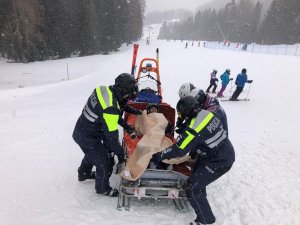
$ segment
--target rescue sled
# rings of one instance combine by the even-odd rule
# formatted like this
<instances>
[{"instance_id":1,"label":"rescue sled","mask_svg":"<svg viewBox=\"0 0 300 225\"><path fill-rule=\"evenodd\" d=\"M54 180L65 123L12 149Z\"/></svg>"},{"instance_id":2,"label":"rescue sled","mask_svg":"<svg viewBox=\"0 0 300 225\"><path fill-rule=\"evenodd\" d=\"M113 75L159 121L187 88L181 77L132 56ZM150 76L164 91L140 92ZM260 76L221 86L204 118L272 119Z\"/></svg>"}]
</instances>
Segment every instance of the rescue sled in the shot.
<instances>
[{"instance_id":1,"label":"rescue sled","mask_svg":"<svg viewBox=\"0 0 300 225\"><path fill-rule=\"evenodd\" d=\"M119 190L118 204L117 207L120 211L121 209L130 210L130 200L133 198L137 199L150 198L157 200L158 199L173 199L176 208L180 211L188 211L187 201L185 195L184 186L187 179L190 174L190 171L186 165L176 165L170 166L165 170L157 169L148 167L141 177L139 177L136 181L132 181L122 178L120 183ZM159 104L159 112L163 114L172 126L175 127L175 110L169 103L163 102L158 60L151 58L144 58L140 63L136 79L138 81L140 92L137 98L128 104L136 109L145 110L148 103L155 103ZM130 158L135 149L141 137L132 140L128 133L124 132L124 135L122 144L126 158ZM134 127L137 116L132 114L125 113L125 119L130 126ZM169 138L175 143L174 133L173 130L165 136Z\"/></svg>"}]
</instances>

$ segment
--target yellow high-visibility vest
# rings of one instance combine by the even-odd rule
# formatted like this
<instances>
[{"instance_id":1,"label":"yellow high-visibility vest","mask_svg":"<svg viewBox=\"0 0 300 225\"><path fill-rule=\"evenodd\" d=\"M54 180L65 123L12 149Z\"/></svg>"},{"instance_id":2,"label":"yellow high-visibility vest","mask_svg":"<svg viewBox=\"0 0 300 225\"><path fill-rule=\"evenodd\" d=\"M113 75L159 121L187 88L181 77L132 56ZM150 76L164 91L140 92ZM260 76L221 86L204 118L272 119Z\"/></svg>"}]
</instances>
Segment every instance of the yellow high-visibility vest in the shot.
<instances>
[{"instance_id":1,"label":"yellow high-visibility vest","mask_svg":"<svg viewBox=\"0 0 300 225\"><path fill-rule=\"evenodd\" d=\"M196 117L191 120L189 127L190 128L196 131L196 133L199 133L211 120L214 116L212 113L204 110L201 110ZM187 130L186 132L187 136L184 141L183 141L179 147L180 149L184 149L194 138L196 136Z\"/></svg>"},{"instance_id":2,"label":"yellow high-visibility vest","mask_svg":"<svg viewBox=\"0 0 300 225\"><path fill-rule=\"evenodd\" d=\"M118 102L114 101L116 102L114 105L113 96L113 95L110 89L109 90L109 86L99 86L101 87L97 87L96 90L97 97L103 110L107 109L106 108L114 106L120 109ZM118 126L119 114L113 114L103 113L103 117L105 121L109 131L110 132L114 131L118 129Z\"/></svg>"}]
</instances>

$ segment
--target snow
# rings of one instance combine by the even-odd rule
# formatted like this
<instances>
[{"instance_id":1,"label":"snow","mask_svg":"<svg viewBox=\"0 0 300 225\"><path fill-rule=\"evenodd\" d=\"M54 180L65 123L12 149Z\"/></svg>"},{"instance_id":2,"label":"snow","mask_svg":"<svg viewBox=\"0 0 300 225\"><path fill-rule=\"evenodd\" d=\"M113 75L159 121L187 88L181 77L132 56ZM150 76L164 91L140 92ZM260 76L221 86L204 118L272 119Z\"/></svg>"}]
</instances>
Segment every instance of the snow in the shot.
<instances>
[{"instance_id":1,"label":"snow","mask_svg":"<svg viewBox=\"0 0 300 225\"><path fill-rule=\"evenodd\" d=\"M77 179L77 170L83 154L71 137L75 124L88 97L96 86L112 84L117 74L130 71L132 56L132 46L124 47L118 52L111 54L23 64L7 63L4 59L0 60L0 169L1 173L0 190L0 224L7 225L86 225L114 225L118 224L129 225L139 224L152 225L184 225L195 218L194 212L178 213L170 201L133 201L130 212L116 210L117 199L97 195L94 190L94 181L79 183ZM299 153L300 121L298 116L300 109L300 89L296 86L300 79L297 73L300 58L295 56L283 56L211 49L205 49L196 45L185 48L185 42L176 41L159 41L152 37L150 45L146 45L144 39L140 41L140 45L137 62L146 57L155 57L156 46L160 48L160 67L164 100L174 106L178 100L178 89L182 83L191 82L201 88L206 89L209 83L209 75L213 68L217 68L219 77L226 68L231 68L233 79L245 67L248 71L249 79L254 79L250 91L248 83L240 97L242 98L249 93L250 102L220 102L228 114L229 134L236 151L236 161L232 169L226 175L207 187L208 199L217 218L216 225L287 225L300 225L300 182ZM112 185L117 185L118 177L113 176ZM229 96L230 83L224 95ZM67 76L67 64L70 80Z\"/></svg>"}]
</instances>

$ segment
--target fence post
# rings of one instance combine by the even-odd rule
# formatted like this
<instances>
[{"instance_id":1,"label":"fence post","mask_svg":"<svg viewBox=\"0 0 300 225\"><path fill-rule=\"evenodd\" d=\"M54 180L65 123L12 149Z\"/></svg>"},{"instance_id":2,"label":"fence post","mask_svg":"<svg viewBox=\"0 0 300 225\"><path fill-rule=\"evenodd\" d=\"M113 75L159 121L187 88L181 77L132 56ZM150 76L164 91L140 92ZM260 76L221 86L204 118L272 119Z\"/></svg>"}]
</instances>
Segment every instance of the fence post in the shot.
<instances>
[{"instance_id":1,"label":"fence post","mask_svg":"<svg viewBox=\"0 0 300 225\"><path fill-rule=\"evenodd\" d=\"M67 64L67 75L69 81L69 75L68 62Z\"/></svg>"},{"instance_id":2,"label":"fence post","mask_svg":"<svg viewBox=\"0 0 300 225\"><path fill-rule=\"evenodd\" d=\"M254 42L252 45L252 54L254 50Z\"/></svg>"},{"instance_id":3,"label":"fence post","mask_svg":"<svg viewBox=\"0 0 300 225\"><path fill-rule=\"evenodd\" d=\"M285 55L287 55L287 44L286 47Z\"/></svg>"}]
</instances>

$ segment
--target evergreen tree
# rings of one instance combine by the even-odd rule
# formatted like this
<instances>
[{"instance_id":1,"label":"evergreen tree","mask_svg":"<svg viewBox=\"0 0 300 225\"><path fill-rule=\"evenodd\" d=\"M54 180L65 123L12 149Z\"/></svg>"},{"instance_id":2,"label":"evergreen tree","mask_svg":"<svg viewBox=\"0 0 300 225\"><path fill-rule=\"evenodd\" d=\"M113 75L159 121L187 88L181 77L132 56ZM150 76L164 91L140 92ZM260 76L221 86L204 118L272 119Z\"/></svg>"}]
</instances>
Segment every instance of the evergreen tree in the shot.
<instances>
[{"instance_id":1,"label":"evergreen tree","mask_svg":"<svg viewBox=\"0 0 300 225\"><path fill-rule=\"evenodd\" d=\"M249 26L249 36L247 42L256 42L258 39L258 29L260 24L261 16L263 5L259 2L257 2L252 12L252 14Z\"/></svg>"},{"instance_id":2,"label":"evergreen tree","mask_svg":"<svg viewBox=\"0 0 300 225\"><path fill-rule=\"evenodd\" d=\"M55 1L44 0L40 0L40 7L42 15L43 21L42 19L42 24L39 28L41 34L42 34L44 42L44 56L49 56L53 57L64 58L68 56L72 53L71 45L68 41L68 37L72 35L71 33L70 24L71 21L63 4L59 0Z\"/></svg>"},{"instance_id":3,"label":"evergreen tree","mask_svg":"<svg viewBox=\"0 0 300 225\"><path fill-rule=\"evenodd\" d=\"M296 0L274 0L271 5L264 20L260 29L260 39L262 43L267 44L292 44L300 42L300 34L299 36L300 30L300 1Z\"/></svg>"},{"instance_id":4,"label":"evergreen tree","mask_svg":"<svg viewBox=\"0 0 300 225\"><path fill-rule=\"evenodd\" d=\"M243 42L247 43L255 41L257 38L258 27L259 25L262 7L262 4L258 3L256 5L250 0L242 0L238 3L231 2L217 12L215 10L207 9L203 11L198 11L195 15L194 20L192 17L178 23L171 24L171 23L165 24L161 27L159 38L167 37L170 38L194 40L198 40L221 41L226 40L238 42Z\"/></svg>"},{"instance_id":5,"label":"evergreen tree","mask_svg":"<svg viewBox=\"0 0 300 225\"><path fill-rule=\"evenodd\" d=\"M9 45L10 47L10 41L8 37L8 24L12 22L12 2L9 0L0 0L0 43L0 56L4 57L7 56Z\"/></svg>"},{"instance_id":6,"label":"evergreen tree","mask_svg":"<svg viewBox=\"0 0 300 225\"><path fill-rule=\"evenodd\" d=\"M43 60L54 57L61 58L67 57L74 53L80 53L81 56L102 53L107 54L112 51L116 51L124 42L129 43L140 38L142 33L143 17L145 4L144 0L81 0L28 0L24 1L12 0L0 0L1 5L0 12L0 54L6 57L20 61L24 61Z\"/></svg>"}]
</instances>

